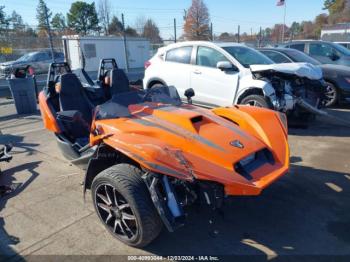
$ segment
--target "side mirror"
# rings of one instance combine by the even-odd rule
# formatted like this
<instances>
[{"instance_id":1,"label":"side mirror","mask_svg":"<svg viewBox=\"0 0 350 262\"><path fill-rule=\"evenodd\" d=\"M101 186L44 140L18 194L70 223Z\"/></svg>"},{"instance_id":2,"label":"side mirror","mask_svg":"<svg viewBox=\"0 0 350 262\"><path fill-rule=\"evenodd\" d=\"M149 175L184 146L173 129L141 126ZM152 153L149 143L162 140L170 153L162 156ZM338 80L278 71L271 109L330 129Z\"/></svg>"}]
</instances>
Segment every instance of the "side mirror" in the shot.
<instances>
[{"instance_id":1,"label":"side mirror","mask_svg":"<svg viewBox=\"0 0 350 262\"><path fill-rule=\"evenodd\" d=\"M227 61L220 61L218 62L216 67L221 70L224 71L238 71L238 68L231 63Z\"/></svg>"},{"instance_id":2,"label":"side mirror","mask_svg":"<svg viewBox=\"0 0 350 262\"><path fill-rule=\"evenodd\" d=\"M195 93L193 89L191 88L187 89L186 89L184 94L185 96L186 97L187 97L188 104L192 104L192 97L196 96L195 95Z\"/></svg>"}]
</instances>

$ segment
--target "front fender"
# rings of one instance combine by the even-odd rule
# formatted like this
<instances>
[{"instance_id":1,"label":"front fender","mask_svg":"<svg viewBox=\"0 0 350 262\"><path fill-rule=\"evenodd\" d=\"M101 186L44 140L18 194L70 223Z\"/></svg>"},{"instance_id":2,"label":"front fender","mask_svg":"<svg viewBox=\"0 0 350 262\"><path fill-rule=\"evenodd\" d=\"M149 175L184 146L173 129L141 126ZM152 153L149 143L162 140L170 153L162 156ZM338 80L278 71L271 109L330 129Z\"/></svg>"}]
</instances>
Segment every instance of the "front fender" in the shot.
<instances>
[{"instance_id":1,"label":"front fender","mask_svg":"<svg viewBox=\"0 0 350 262\"><path fill-rule=\"evenodd\" d=\"M243 77L242 77L240 81L239 90L236 99L235 103L237 103L244 93L252 89L258 89L262 91L264 95L265 96L271 98L276 95L275 94L275 90L272 85L268 82L261 80L253 79L251 75Z\"/></svg>"},{"instance_id":2,"label":"front fender","mask_svg":"<svg viewBox=\"0 0 350 262\"><path fill-rule=\"evenodd\" d=\"M117 151L120 152L137 163L141 166L156 173L159 173L175 177L179 179L191 181L193 180L193 175L188 163L182 155L182 151L176 148L174 148L159 140L144 136L140 134L132 136L120 133L116 135L107 136L101 141L105 144Z\"/></svg>"},{"instance_id":3,"label":"front fender","mask_svg":"<svg viewBox=\"0 0 350 262\"><path fill-rule=\"evenodd\" d=\"M91 158L85 175L84 192L89 189L95 176L107 168L118 163L121 163L129 159L133 161L143 168L153 172L175 177L182 180L193 181L192 173L188 163L187 163L180 151L165 145L161 146L159 144L150 142L151 141L140 143L130 143L122 141L115 136L108 136L101 140L95 153Z\"/></svg>"}]
</instances>

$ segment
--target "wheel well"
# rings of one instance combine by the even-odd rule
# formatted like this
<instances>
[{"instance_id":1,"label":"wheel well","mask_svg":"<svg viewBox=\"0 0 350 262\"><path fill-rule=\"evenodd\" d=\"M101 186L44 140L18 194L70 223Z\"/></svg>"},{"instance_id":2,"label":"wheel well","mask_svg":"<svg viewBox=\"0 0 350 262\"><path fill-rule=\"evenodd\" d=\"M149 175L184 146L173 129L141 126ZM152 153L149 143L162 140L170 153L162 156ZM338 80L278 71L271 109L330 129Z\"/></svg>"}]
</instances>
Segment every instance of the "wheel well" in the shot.
<instances>
[{"instance_id":1,"label":"wheel well","mask_svg":"<svg viewBox=\"0 0 350 262\"><path fill-rule=\"evenodd\" d=\"M259 95L264 96L264 94L261 88L250 88L246 90L239 96L239 97L237 101L238 104L241 103L242 100L246 97L250 95Z\"/></svg>"},{"instance_id":2,"label":"wheel well","mask_svg":"<svg viewBox=\"0 0 350 262\"><path fill-rule=\"evenodd\" d=\"M334 82L333 80L324 78L324 81L327 82L331 83L336 89L339 89L338 85L335 80Z\"/></svg>"},{"instance_id":3,"label":"wheel well","mask_svg":"<svg viewBox=\"0 0 350 262\"><path fill-rule=\"evenodd\" d=\"M105 144L101 144L96 151L95 155L90 159L88 167L86 171L85 178L84 187L84 191L91 188L92 181L99 173L108 168L114 165L121 163L127 163L135 166L140 168L140 164L135 161L126 155L119 151Z\"/></svg>"},{"instance_id":4,"label":"wheel well","mask_svg":"<svg viewBox=\"0 0 350 262\"><path fill-rule=\"evenodd\" d=\"M165 85L165 83L163 81L159 80L153 80L148 84L147 88L151 88L152 86L156 84L160 84Z\"/></svg>"}]
</instances>

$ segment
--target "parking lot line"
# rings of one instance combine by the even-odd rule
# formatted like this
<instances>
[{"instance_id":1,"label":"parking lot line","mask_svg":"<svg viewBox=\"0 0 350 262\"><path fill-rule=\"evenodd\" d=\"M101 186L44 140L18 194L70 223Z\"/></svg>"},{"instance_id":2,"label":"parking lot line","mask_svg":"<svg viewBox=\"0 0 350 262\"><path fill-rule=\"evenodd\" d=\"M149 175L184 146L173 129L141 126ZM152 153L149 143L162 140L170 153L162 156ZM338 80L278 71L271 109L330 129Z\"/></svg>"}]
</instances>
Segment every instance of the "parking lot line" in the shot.
<instances>
[{"instance_id":1,"label":"parking lot line","mask_svg":"<svg viewBox=\"0 0 350 262\"><path fill-rule=\"evenodd\" d=\"M328 187L339 193L343 191L343 189L335 184L330 182L326 182L328 183L325 183Z\"/></svg>"},{"instance_id":2,"label":"parking lot line","mask_svg":"<svg viewBox=\"0 0 350 262\"><path fill-rule=\"evenodd\" d=\"M41 131L45 129L46 128L42 127L40 128L32 129L20 132L18 132L11 135L15 135L14 136L22 135L34 132Z\"/></svg>"}]
</instances>

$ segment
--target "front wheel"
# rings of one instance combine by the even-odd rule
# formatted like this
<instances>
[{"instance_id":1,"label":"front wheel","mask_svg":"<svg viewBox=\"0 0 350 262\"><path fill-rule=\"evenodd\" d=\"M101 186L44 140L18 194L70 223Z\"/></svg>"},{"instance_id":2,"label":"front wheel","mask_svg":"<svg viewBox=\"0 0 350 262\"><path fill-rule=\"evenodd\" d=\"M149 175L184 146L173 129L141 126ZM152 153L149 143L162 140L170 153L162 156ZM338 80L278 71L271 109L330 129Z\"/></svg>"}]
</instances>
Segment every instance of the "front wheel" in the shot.
<instances>
[{"instance_id":1,"label":"front wheel","mask_svg":"<svg viewBox=\"0 0 350 262\"><path fill-rule=\"evenodd\" d=\"M326 83L327 85L325 95L324 105L327 107L329 107L333 106L337 103L338 97L338 92L336 87L332 84L328 82Z\"/></svg>"},{"instance_id":2,"label":"front wheel","mask_svg":"<svg viewBox=\"0 0 350 262\"><path fill-rule=\"evenodd\" d=\"M272 107L269 102L264 96L260 95L248 95L248 96L243 98L240 103L240 104L253 106L265 108L271 109Z\"/></svg>"},{"instance_id":3,"label":"front wheel","mask_svg":"<svg viewBox=\"0 0 350 262\"><path fill-rule=\"evenodd\" d=\"M92 197L95 209L98 216L101 221L107 229L114 237L128 245L136 247L144 247L155 239L161 231L162 227L162 222L155 208L145 183L141 178L142 174L140 169L134 166L127 164L117 164L103 171L96 176L92 184Z\"/></svg>"}]
</instances>

